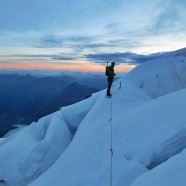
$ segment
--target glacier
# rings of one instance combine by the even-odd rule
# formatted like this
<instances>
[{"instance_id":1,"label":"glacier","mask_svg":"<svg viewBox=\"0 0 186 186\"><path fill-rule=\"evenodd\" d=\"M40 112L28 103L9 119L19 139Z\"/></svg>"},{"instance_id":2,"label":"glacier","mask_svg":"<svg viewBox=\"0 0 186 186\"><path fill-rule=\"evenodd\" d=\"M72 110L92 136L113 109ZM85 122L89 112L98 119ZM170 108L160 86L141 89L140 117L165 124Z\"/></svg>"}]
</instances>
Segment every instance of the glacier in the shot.
<instances>
[{"instance_id":1,"label":"glacier","mask_svg":"<svg viewBox=\"0 0 186 186\"><path fill-rule=\"evenodd\" d=\"M185 175L186 171L185 160L186 162L186 105L186 65L185 50L180 51L158 59L146 62L136 68L120 79L114 82L112 89L112 99L106 98L106 90L93 94L90 98L64 108L50 115L46 116L0 141L0 186L62 186L105 186L110 184L110 158L111 118L112 120L113 155L112 180L112 186L147 186L151 185L176 186L184 186L186 183Z\"/></svg>"}]
</instances>

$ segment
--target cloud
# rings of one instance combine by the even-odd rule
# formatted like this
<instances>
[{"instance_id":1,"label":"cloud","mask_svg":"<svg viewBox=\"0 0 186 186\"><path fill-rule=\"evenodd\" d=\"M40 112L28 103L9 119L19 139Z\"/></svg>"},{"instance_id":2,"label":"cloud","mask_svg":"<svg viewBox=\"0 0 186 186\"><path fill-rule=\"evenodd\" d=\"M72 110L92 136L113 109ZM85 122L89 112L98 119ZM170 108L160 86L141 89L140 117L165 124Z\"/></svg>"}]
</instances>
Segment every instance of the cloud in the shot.
<instances>
[{"instance_id":1,"label":"cloud","mask_svg":"<svg viewBox=\"0 0 186 186\"><path fill-rule=\"evenodd\" d=\"M108 52L98 53L98 51L103 48L108 51L112 49L114 50L122 46L131 49L137 46L144 46L140 41L129 42L131 40L119 38L113 39L104 38L104 36L96 36L92 37L88 36L74 36L66 37L51 35L47 35L43 37L33 47L40 48L46 48L46 50L41 50L43 54L20 54L6 55L0 57L14 57L19 58L23 60L37 60L39 58L43 60L45 59L50 60L71 61L80 60L78 59L89 61L95 63L104 63L107 61L115 61L119 63L142 63L146 61L160 56L162 54L144 55L137 54L130 52ZM50 48L58 48L64 51L64 53L47 54L48 50L50 53ZM65 52L65 48L69 48L73 51L69 52ZM85 52L87 49L91 49L88 51L94 52L93 54Z\"/></svg>"},{"instance_id":2,"label":"cloud","mask_svg":"<svg viewBox=\"0 0 186 186\"><path fill-rule=\"evenodd\" d=\"M58 48L63 46L63 44L61 38L59 38L53 35L48 35L50 36L45 36L41 38L38 46L35 47L53 48L57 48L56 47Z\"/></svg>"},{"instance_id":3,"label":"cloud","mask_svg":"<svg viewBox=\"0 0 186 186\"><path fill-rule=\"evenodd\" d=\"M20 0L2 0L0 3L0 32L1 48L8 57L33 58L47 59L65 61L76 60L80 58L94 62L100 63L106 61L115 60L121 63L127 62L134 63L140 63L148 59L152 58L152 56L139 55L124 51L142 52L153 51L162 51L163 47L170 48L173 43L178 42L174 47L179 48L181 40L183 42L185 38L186 22L185 0L156 0L152 1L146 0L137 0L133 1L129 0L79 0L75 1L63 0L34 0L30 1ZM173 33L173 37L166 38L167 33ZM180 42L175 41L176 36L180 33L179 38ZM170 40L174 41L171 44ZM18 55L11 55L16 53Z\"/></svg>"},{"instance_id":4,"label":"cloud","mask_svg":"<svg viewBox=\"0 0 186 186\"><path fill-rule=\"evenodd\" d=\"M186 1L182 0L168 0L163 2L161 7L160 8L160 12L158 16L154 20L154 22L151 27L149 31L152 31L152 33L161 34L165 33L186 32L186 19L185 21L186 13L185 11L186 7Z\"/></svg>"},{"instance_id":5,"label":"cloud","mask_svg":"<svg viewBox=\"0 0 186 186\"><path fill-rule=\"evenodd\" d=\"M47 64L46 58L48 60L60 61L69 64L67 61L70 61L70 63L78 63L74 61L77 60L80 58L83 60L83 58L93 63L101 63L101 64L106 62L109 61L109 62L114 61L118 63L127 63L136 64L145 62L162 56L165 53L156 53L148 55L137 54L135 53L129 52L125 52L121 53L118 52L114 53L105 53L91 54L87 54L79 56L75 56L72 54L28 54L18 54L6 56L7 55L3 56L3 55L0 57L6 57L19 58L20 61L29 60L31 60L37 62L37 59L40 58L44 60L44 58ZM48 61L51 62L53 61Z\"/></svg>"},{"instance_id":6,"label":"cloud","mask_svg":"<svg viewBox=\"0 0 186 186\"><path fill-rule=\"evenodd\" d=\"M105 13L111 10L117 10L117 7L123 2L119 0L88 0L90 1L82 0L75 1L63 0L55 0L55 2L52 0L34 0L30 1L20 0L8 0L4 1L4 0L0 2L0 30L20 31L31 30L41 31L46 32L50 31L54 32L58 30L65 32L69 30L75 29L75 31L82 30L82 27L86 26L86 27L91 25L90 22L99 21L100 18L104 17Z\"/></svg>"},{"instance_id":7,"label":"cloud","mask_svg":"<svg viewBox=\"0 0 186 186\"><path fill-rule=\"evenodd\" d=\"M125 48L130 49L134 48L138 46L142 46L143 44L140 37L144 37L138 35L138 36L138 40L133 38L134 39L123 38L119 36L114 38L115 37L110 37L103 35L90 36L86 35L82 36L83 35L75 35L70 36L50 35L46 35L42 37L36 42L33 45L31 42L32 47L39 48L58 48L63 50L70 49L75 53L77 54L89 49L93 52L100 50L102 47L106 50L110 50L116 48ZM137 36L133 36L133 37L137 37Z\"/></svg>"},{"instance_id":8,"label":"cloud","mask_svg":"<svg viewBox=\"0 0 186 186\"><path fill-rule=\"evenodd\" d=\"M35 58L33 59L42 58L48 58L54 60L58 60L71 61L77 59L76 57L71 57L67 56L67 53L66 55L56 54L17 54L13 55L1 55L1 57L5 57L20 58L25 58L23 59L28 58L26 59L31 58Z\"/></svg>"},{"instance_id":9,"label":"cloud","mask_svg":"<svg viewBox=\"0 0 186 186\"><path fill-rule=\"evenodd\" d=\"M162 53L157 53L149 55L145 55L137 54L129 52L125 52L123 53L111 53L93 54L89 54L85 56L88 59L95 62L96 63L104 63L108 61L110 61L108 62L114 61L118 63L129 63L136 64L145 62L162 56L164 54Z\"/></svg>"},{"instance_id":10,"label":"cloud","mask_svg":"<svg viewBox=\"0 0 186 186\"><path fill-rule=\"evenodd\" d=\"M76 59L77 58L69 57L63 57L60 56L56 57L52 57L52 59L56 60L60 60L71 61Z\"/></svg>"},{"instance_id":11,"label":"cloud","mask_svg":"<svg viewBox=\"0 0 186 186\"><path fill-rule=\"evenodd\" d=\"M41 37L38 42L33 45L33 47L40 48L55 48L70 47L77 46L85 44L92 42L93 39L94 41L94 37L92 36L83 36L79 35L65 36L52 34L50 35L46 35Z\"/></svg>"},{"instance_id":12,"label":"cloud","mask_svg":"<svg viewBox=\"0 0 186 186\"><path fill-rule=\"evenodd\" d=\"M67 36L69 37L65 36L53 35L55 34L51 35L46 35L40 38L38 42L38 46L37 44L36 47L51 48L49 47L53 48L66 47L67 47L71 45L78 45L91 42L93 39L94 41L94 37L88 36L81 36L77 35Z\"/></svg>"}]
</instances>

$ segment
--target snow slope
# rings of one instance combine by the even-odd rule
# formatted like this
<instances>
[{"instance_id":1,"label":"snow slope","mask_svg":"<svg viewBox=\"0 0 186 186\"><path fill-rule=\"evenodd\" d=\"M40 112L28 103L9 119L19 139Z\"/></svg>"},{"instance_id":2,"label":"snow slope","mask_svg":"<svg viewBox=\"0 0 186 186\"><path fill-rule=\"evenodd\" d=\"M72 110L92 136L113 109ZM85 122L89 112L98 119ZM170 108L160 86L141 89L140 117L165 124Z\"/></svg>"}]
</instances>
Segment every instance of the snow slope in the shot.
<instances>
[{"instance_id":1,"label":"snow slope","mask_svg":"<svg viewBox=\"0 0 186 186\"><path fill-rule=\"evenodd\" d=\"M33 124L25 128L14 136L6 139L2 141L0 149L0 160L1 158L0 167L0 174L1 180L5 180L7 185L21 185L35 178L38 174L42 173L52 165L60 154L63 152L69 143L72 137L67 127L63 124L59 117L55 116L49 116L40 120L37 124Z\"/></svg>"},{"instance_id":2,"label":"snow slope","mask_svg":"<svg viewBox=\"0 0 186 186\"><path fill-rule=\"evenodd\" d=\"M186 78L185 74L186 70L186 57L180 56L176 56L178 57L173 57L161 58L147 62L144 64L139 66L129 73L127 75L127 79L128 79L134 83L135 85L139 87L145 92L153 98L157 98L158 97L169 93L175 91L179 90L186 87Z\"/></svg>"},{"instance_id":3,"label":"snow slope","mask_svg":"<svg viewBox=\"0 0 186 186\"><path fill-rule=\"evenodd\" d=\"M186 146L186 129L185 125L186 121L186 91L185 87L186 83L186 61L184 56L175 56L147 62L138 67L121 79L113 84L112 91L113 95L112 99L105 98L106 90L100 92L85 100L73 105L63 108L59 111L43 118L0 142L0 185L15 186L22 186L26 185L33 186L104 186L109 185L110 179L110 148L111 124L112 122L113 148L113 186L151 186L155 185L170 186L171 184L175 186L182 186L186 184L185 176L186 168L182 162L186 161L186 154L184 150ZM73 131L77 129L75 136L73 136ZM156 179L161 181L155 183ZM122 86L119 90L120 82ZM180 171L178 175L174 173ZM166 178L170 178L169 182Z\"/></svg>"},{"instance_id":4,"label":"snow slope","mask_svg":"<svg viewBox=\"0 0 186 186\"><path fill-rule=\"evenodd\" d=\"M109 150L110 140L110 124L108 121L110 118L110 101L112 101L105 97L105 90L100 95L96 102L81 123L75 136L73 140L66 150L53 167L37 180L33 185L88 185L103 185L109 184L109 170L110 154ZM118 92L118 86L117 82L114 86L115 91L112 93L116 95L113 98L113 115L115 116L113 119L126 114L132 108L145 103L152 99L141 91L141 90L133 86L129 83L125 82L126 92L123 88ZM120 155L115 157L116 161L119 163L116 168L118 172L124 171L128 172L126 176L129 183L137 176L145 172L146 168L137 162L136 161L132 162L128 161ZM134 170L136 173L129 177ZM129 166L126 169L126 164ZM118 104L114 104L115 101ZM131 169L129 173L129 168Z\"/></svg>"},{"instance_id":5,"label":"snow slope","mask_svg":"<svg viewBox=\"0 0 186 186\"><path fill-rule=\"evenodd\" d=\"M159 185L166 186L185 186L186 184L186 176L185 178L186 172L186 150L185 150L181 153L173 157L169 160L146 174L143 174L145 175L140 177L130 186L155 186Z\"/></svg>"},{"instance_id":6,"label":"snow slope","mask_svg":"<svg viewBox=\"0 0 186 186\"><path fill-rule=\"evenodd\" d=\"M116 112L113 121L113 149L114 153L113 164L113 185L130 185L138 177L142 174L147 175L144 173L148 172L148 166L152 163L157 165L162 163L170 157L182 151L186 146L186 132L185 128L186 118L185 112L186 94L186 89L143 104L129 111L124 110L123 117L118 118ZM87 126L88 131L83 127L65 152L58 160L55 165L30 185L91 185L109 185L109 130L109 125L105 126L105 124L102 118L100 118L104 124L101 122L101 126L94 127L93 125L100 125L100 123L95 122L90 124L91 126ZM174 185L179 185L179 182Z\"/></svg>"}]
</instances>

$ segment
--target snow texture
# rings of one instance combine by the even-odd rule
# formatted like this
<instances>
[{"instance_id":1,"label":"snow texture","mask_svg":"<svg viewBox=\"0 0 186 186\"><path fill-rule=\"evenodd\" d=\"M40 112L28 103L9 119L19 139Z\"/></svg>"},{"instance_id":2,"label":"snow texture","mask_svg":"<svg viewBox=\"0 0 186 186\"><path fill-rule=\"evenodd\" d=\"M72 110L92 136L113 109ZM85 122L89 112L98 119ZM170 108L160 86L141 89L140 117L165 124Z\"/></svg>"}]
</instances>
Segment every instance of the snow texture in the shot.
<instances>
[{"instance_id":1,"label":"snow texture","mask_svg":"<svg viewBox=\"0 0 186 186\"><path fill-rule=\"evenodd\" d=\"M42 118L36 123L24 128L2 140L0 144L0 185L13 186L63 186L105 186L110 184L110 174L111 166L110 161L111 155L110 151L111 129L112 124L113 162L113 172L112 176L113 186L182 186L186 185L186 149L186 109L186 60L183 54L184 50L173 55L169 55L160 59L147 62L139 66L124 77L114 83L112 89L112 98L106 98L106 90L101 91L92 95L92 97L73 105L63 108L57 112Z\"/></svg>"}]
</instances>

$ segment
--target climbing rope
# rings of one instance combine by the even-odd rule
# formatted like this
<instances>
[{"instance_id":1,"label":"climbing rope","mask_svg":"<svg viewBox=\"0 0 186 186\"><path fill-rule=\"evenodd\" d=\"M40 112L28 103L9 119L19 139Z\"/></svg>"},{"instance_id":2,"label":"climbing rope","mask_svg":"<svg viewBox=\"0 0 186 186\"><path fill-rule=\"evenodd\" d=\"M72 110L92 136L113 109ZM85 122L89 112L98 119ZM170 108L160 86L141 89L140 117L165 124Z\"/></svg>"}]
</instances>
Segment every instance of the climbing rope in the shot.
<instances>
[{"instance_id":1,"label":"climbing rope","mask_svg":"<svg viewBox=\"0 0 186 186\"><path fill-rule=\"evenodd\" d=\"M113 121L112 114L112 96L111 99L111 109L110 124L110 186L112 186L112 185L113 169L112 171L113 167L113 154L114 156L113 151L113 141L112 137L113 139L112 133L113 135L112 128L112 119Z\"/></svg>"}]
</instances>

